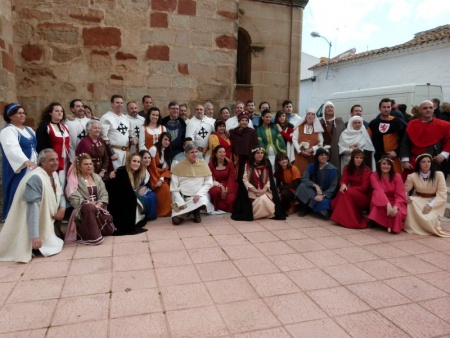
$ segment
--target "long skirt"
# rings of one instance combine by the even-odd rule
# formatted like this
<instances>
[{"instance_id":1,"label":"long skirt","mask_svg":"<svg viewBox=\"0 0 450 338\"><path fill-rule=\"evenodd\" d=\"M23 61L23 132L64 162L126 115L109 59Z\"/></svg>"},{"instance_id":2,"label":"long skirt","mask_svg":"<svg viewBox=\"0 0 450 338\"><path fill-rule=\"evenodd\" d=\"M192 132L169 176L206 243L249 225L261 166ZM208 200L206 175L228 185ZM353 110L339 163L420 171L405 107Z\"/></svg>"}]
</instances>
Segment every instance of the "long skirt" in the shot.
<instances>
[{"instance_id":1,"label":"long skirt","mask_svg":"<svg viewBox=\"0 0 450 338\"><path fill-rule=\"evenodd\" d=\"M156 195L158 201L157 206L157 217L167 217L171 216L172 210L171 206L172 204L172 198L170 190L170 186L165 180L161 186L161 187L157 188L153 188L153 191Z\"/></svg>"},{"instance_id":2,"label":"long skirt","mask_svg":"<svg viewBox=\"0 0 450 338\"><path fill-rule=\"evenodd\" d=\"M345 193L338 192L336 196L332 201L332 208L333 212L330 219L342 226L354 229L362 229L367 228L367 224L368 220L362 215L362 211L368 210L370 205L370 196L349 187Z\"/></svg>"},{"instance_id":3,"label":"long skirt","mask_svg":"<svg viewBox=\"0 0 450 338\"><path fill-rule=\"evenodd\" d=\"M253 217L253 219L269 218L273 218L275 215L274 216L275 210L275 204L266 194L263 195L258 197L252 201Z\"/></svg>"},{"instance_id":4,"label":"long skirt","mask_svg":"<svg viewBox=\"0 0 450 338\"><path fill-rule=\"evenodd\" d=\"M232 212L233 208L237 195L236 193L230 193L228 192L224 200L222 197L222 189L219 187L212 187L209 191L211 201L214 206L215 211L220 210L227 212Z\"/></svg>"}]
</instances>

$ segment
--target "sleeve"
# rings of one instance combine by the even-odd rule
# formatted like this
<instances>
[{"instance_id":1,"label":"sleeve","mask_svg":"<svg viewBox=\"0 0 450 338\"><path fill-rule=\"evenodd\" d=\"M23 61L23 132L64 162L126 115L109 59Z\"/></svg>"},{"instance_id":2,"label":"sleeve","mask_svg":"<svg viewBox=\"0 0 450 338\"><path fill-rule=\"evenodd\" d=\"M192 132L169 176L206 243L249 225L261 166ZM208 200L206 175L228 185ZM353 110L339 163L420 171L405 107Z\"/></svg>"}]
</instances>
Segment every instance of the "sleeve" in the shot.
<instances>
[{"instance_id":1,"label":"sleeve","mask_svg":"<svg viewBox=\"0 0 450 338\"><path fill-rule=\"evenodd\" d=\"M243 175L242 179L243 183L247 190L248 191L250 187L254 187L249 181L249 176L248 174L249 170L248 163L246 163L245 166Z\"/></svg>"},{"instance_id":2,"label":"sleeve","mask_svg":"<svg viewBox=\"0 0 450 338\"><path fill-rule=\"evenodd\" d=\"M39 236L39 216L40 202L27 202L26 212L26 216L28 228L28 230L30 238L38 238Z\"/></svg>"},{"instance_id":3,"label":"sleeve","mask_svg":"<svg viewBox=\"0 0 450 338\"><path fill-rule=\"evenodd\" d=\"M101 170L103 170L107 173L108 171L110 159L110 157L108 154L108 150L107 152L108 145L106 145L102 140L101 142L103 147L105 147L105 149L103 153L102 161L102 165Z\"/></svg>"},{"instance_id":4,"label":"sleeve","mask_svg":"<svg viewBox=\"0 0 450 338\"><path fill-rule=\"evenodd\" d=\"M413 175L416 175L413 173L408 175L404 184L405 189L405 193L408 194L414 188Z\"/></svg>"},{"instance_id":5,"label":"sleeve","mask_svg":"<svg viewBox=\"0 0 450 338\"><path fill-rule=\"evenodd\" d=\"M280 133L286 142L292 142L293 136L293 132L294 132L293 128L288 127L286 130L282 130ZM298 136L297 134L297 138L298 140Z\"/></svg>"},{"instance_id":6,"label":"sleeve","mask_svg":"<svg viewBox=\"0 0 450 338\"><path fill-rule=\"evenodd\" d=\"M220 143L217 136L213 134L209 136L209 143L210 155L212 158L213 151L216 146L220 145Z\"/></svg>"},{"instance_id":7,"label":"sleeve","mask_svg":"<svg viewBox=\"0 0 450 338\"><path fill-rule=\"evenodd\" d=\"M46 123L41 123L37 129L36 131L37 145L36 150L38 154L41 150L48 148L52 148L52 144L49 136L48 129L48 124Z\"/></svg>"},{"instance_id":8,"label":"sleeve","mask_svg":"<svg viewBox=\"0 0 450 338\"><path fill-rule=\"evenodd\" d=\"M301 125L297 127L296 127L293 132L292 137L292 142L295 149L297 153L300 153L300 147L298 141L299 133L299 129L301 126Z\"/></svg>"},{"instance_id":9,"label":"sleeve","mask_svg":"<svg viewBox=\"0 0 450 338\"><path fill-rule=\"evenodd\" d=\"M323 192L324 197L329 198L329 199L333 198L336 192L337 187L338 183L338 178L337 169L334 169L332 172L330 169L330 173L333 172L333 177L328 188L324 191Z\"/></svg>"},{"instance_id":10,"label":"sleeve","mask_svg":"<svg viewBox=\"0 0 450 338\"><path fill-rule=\"evenodd\" d=\"M100 120L101 128L101 135L102 139L109 142L108 134L111 127L110 121L103 115Z\"/></svg>"},{"instance_id":11,"label":"sleeve","mask_svg":"<svg viewBox=\"0 0 450 338\"><path fill-rule=\"evenodd\" d=\"M194 136L197 124L192 120L188 120L188 122L186 124L186 128L185 137L191 137L193 141L194 140L195 140Z\"/></svg>"},{"instance_id":12,"label":"sleeve","mask_svg":"<svg viewBox=\"0 0 450 338\"><path fill-rule=\"evenodd\" d=\"M444 176L442 172L436 172L435 174L435 178L437 186L436 197L435 196L433 208L439 208L447 203L447 187L446 182Z\"/></svg>"},{"instance_id":13,"label":"sleeve","mask_svg":"<svg viewBox=\"0 0 450 338\"><path fill-rule=\"evenodd\" d=\"M109 197L108 193L106 189L105 183L103 181L100 176L96 175L95 176L95 182L97 187L98 193L98 201L103 202L101 203L108 204L109 202Z\"/></svg>"},{"instance_id":14,"label":"sleeve","mask_svg":"<svg viewBox=\"0 0 450 338\"><path fill-rule=\"evenodd\" d=\"M361 181L361 185L356 187L357 189L358 190L364 193L368 193L370 188L370 177L372 173L370 169L367 167L365 167L365 168L362 175Z\"/></svg>"},{"instance_id":15,"label":"sleeve","mask_svg":"<svg viewBox=\"0 0 450 338\"><path fill-rule=\"evenodd\" d=\"M402 119L396 118L397 119L398 131L398 144L396 149L395 150L395 151L397 155L400 159L401 147L403 139L407 134L405 131L406 127L406 124Z\"/></svg>"},{"instance_id":16,"label":"sleeve","mask_svg":"<svg viewBox=\"0 0 450 338\"><path fill-rule=\"evenodd\" d=\"M389 201L379 180L377 172L373 172L370 177L370 181L372 189L373 189L372 198L372 203L376 206L383 207L387 206L387 205Z\"/></svg>"},{"instance_id":17,"label":"sleeve","mask_svg":"<svg viewBox=\"0 0 450 338\"><path fill-rule=\"evenodd\" d=\"M20 146L19 141L19 131L14 127L4 127L0 134L0 141L7 160L15 173L19 173L25 166L24 163L30 159L26 156L23 152Z\"/></svg>"},{"instance_id":18,"label":"sleeve","mask_svg":"<svg viewBox=\"0 0 450 338\"><path fill-rule=\"evenodd\" d=\"M79 191L74 191L69 197L69 201L70 205L74 208L77 208L81 206L85 200L82 196Z\"/></svg>"},{"instance_id":19,"label":"sleeve","mask_svg":"<svg viewBox=\"0 0 450 338\"><path fill-rule=\"evenodd\" d=\"M342 184L348 185L349 178L348 171L348 166L345 166L342 173L341 179L339 185L340 186L344 185Z\"/></svg>"},{"instance_id":20,"label":"sleeve","mask_svg":"<svg viewBox=\"0 0 450 338\"><path fill-rule=\"evenodd\" d=\"M323 147L324 138L323 137L323 133L321 132L319 132L318 139L318 144L312 147L314 151L314 154L319 148Z\"/></svg>"},{"instance_id":21,"label":"sleeve","mask_svg":"<svg viewBox=\"0 0 450 338\"><path fill-rule=\"evenodd\" d=\"M179 177L176 175L172 175L172 178L170 184L170 189L172 196L173 202L177 204L179 206L185 205L185 202L181 195L180 190L180 186Z\"/></svg>"},{"instance_id":22,"label":"sleeve","mask_svg":"<svg viewBox=\"0 0 450 338\"><path fill-rule=\"evenodd\" d=\"M90 154L91 150L91 146L88 142L86 138L83 138L78 145L76 151L75 150L75 155L77 156L83 153L85 153Z\"/></svg>"},{"instance_id":23,"label":"sleeve","mask_svg":"<svg viewBox=\"0 0 450 338\"><path fill-rule=\"evenodd\" d=\"M144 125L140 127L139 138L139 143L138 141L139 149L142 150L147 150L147 148L145 146L145 140L146 136L145 131L146 125L145 127Z\"/></svg>"},{"instance_id":24,"label":"sleeve","mask_svg":"<svg viewBox=\"0 0 450 338\"><path fill-rule=\"evenodd\" d=\"M198 191L197 191L196 195L203 196L207 194L212 187L213 186L213 182L212 175L210 175L205 177L202 185Z\"/></svg>"},{"instance_id":25,"label":"sleeve","mask_svg":"<svg viewBox=\"0 0 450 338\"><path fill-rule=\"evenodd\" d=\"M236 171L235 171L233 163L230 161L228 162L229 172L229 173L227 181L227 189L228 193L237 193L238 191L238 185L236 179Z\"/></svg>"},{"instance_id":26,"label":"sleeve","mask_svg":"<svg viewBox=\"0 0 450 338\"><path fill-rule=\"evenodd\" d=\"M301 181L301 183L305 184L308 188L310 188L315 184L311 179L310 174L310 170L312 170L314 165L314 163L311 163L302 174Z\"/></svg>"},{"instance_id":27,"label":"sleeve","mask_svg":"<svg viewBox=\"0 0 450 338\"><path fill-rule=\"evenodd\" d=\"M39 237L39 213L40 205L42 197L42 182L39 176L33 175L27 182L25 188L23 199L27 204L26 214L29 234L31 238L35 238Z\"/></svg>"},{"instance_id":28,"label":"sleeve","mask_svg":"<svg viewBox=\"0 0 450 338\"><path fill-rule=\"evenodd\" d=\"M399 156L402 162L405 162L410 161L410 157L411 141L407 132L405 132L400 144L399 151L400 151Z\"/></svg>"},{"instance_id":29,"label":"sleeve","mask_svg":"<svg viewBox=\"0 0 450 338\"><path fill-rule=\"evenodd\" d=\"M286 144L284 140L284 139L281 134L276 128L277 127L273 127L274 132L276 136L276 149L278 149L282 152L285 153L286 151Z\"/></svg>"}]
</instances>

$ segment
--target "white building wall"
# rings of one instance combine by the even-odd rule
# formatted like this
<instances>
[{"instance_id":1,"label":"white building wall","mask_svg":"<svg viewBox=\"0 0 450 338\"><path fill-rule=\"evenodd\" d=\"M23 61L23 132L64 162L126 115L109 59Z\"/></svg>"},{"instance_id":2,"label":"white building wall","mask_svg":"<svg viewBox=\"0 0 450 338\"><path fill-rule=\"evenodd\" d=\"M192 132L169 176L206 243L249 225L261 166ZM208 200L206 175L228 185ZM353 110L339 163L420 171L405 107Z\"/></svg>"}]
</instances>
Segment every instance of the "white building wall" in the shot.
<instances>
[{"instance_id":1,"label":"white building wall","mask_svg":"<svg viewBox=\"0 0 450 338\"><path fill-rule=\"evenodd\" d=\"M320 59L309 54L302 52L301 61L301 73L300 75L301 79L300 90L300 101L297 106L298 112L301 116L305 116L306 112L306 109L312 107L312 97L313 83L310 79L314 76L314 72L307 69L318 63ZM293 108L296 109L296 107Z\"/></svg>"},{"instance_id":2,"label":"white building wall","mask_svg":"<svg viewBox=\"0 0 450 338\"><path fill-rule=\"evenodd\" d=\"M450 68L449 64L450 52L450 43L432 46L428 45L412 50L404 51L399 53L373 57L344 64L330 66L329 79L325 80L326 72L326 67L313 71L316 77L316 81L312 83L311 95L310 100L312 107L317 108L326 100L331 93L345 91L414 83L419 84L424 84L428 83L443 86L444 101L450 101ZM303 95L300 100L306 99ZM304 95L303 91L300 92Z\"/></svg>"}]
</instances>

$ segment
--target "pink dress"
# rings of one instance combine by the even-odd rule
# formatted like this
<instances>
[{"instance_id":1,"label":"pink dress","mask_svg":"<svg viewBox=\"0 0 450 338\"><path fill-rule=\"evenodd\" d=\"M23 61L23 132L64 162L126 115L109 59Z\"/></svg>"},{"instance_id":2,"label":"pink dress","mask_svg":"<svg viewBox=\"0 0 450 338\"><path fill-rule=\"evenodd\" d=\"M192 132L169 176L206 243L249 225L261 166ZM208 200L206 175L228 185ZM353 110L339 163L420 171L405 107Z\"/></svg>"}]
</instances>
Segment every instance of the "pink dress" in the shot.
<instances>
[{"instance_id":1,"label":"pink dress","mask_svg":"<svg viewBox=\"0 0 450 338\"><path fill-rule=\"evenodd\" d=\"M379 178L377 172L373 172L371 175L370 180L373 191L370 209L369 219L374 221L382 226L392 230L395 233L399 233L403 228L402 224L406 217L406 193L401 175L396 173L392 181L387 178ZM386 207L389 201L393 207L398 206L398 214L394 217L387 216L387 211Z\"/></svg>"}]
</instances>

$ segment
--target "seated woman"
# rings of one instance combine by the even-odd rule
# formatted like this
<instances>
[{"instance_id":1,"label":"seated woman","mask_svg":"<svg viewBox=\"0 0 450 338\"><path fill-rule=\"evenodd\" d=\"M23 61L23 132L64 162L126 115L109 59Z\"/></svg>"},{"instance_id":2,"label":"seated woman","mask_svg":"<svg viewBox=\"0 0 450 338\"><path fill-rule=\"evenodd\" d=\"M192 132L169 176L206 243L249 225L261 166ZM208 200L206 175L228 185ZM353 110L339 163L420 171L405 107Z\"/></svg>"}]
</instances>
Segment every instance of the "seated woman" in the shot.
<instances>
[{"instance_id":1,"label":"seated woman","mask_svg":"<svg viewBox=\"0 0 450 338\"><path fill-rule=\"evenodd\" d=\"M65 238L65 243L76 242L89 245L97 245L103 242L103 236L111 235L115 230L112 217L106 209L108 202L108 194L101 177L94 172L94 164L89 154L80 154L74 158L73 164L68 171L66 191L66 195L74 209L71 216Z\"/></svg>"},{"instance_id":2,"label":"seated woman","mask_svg":"<svg viewBox=\"0 0 450 338\"><path fill-rule=\"evenodd\" d=\"M363 123L362 117L358 116L354 116L349 119L346 129L341 133L339 140L339 153L341 156L341 167L343 168L350 162L351 154L354 149L358 149L363 150L366 155L364 159L369 168L372 168L372 160L374 149L371 139Z\"/></svg>"},{"instance_id":3,"label":"seated woman","mask_svg":"<svg viewBox=\"0 0 450 338\"><path fill-rule=\"evenodd\" d=\"M295 193L299 201L299 209L298 216L303 217L312 209L313 213L318 213L327 219L331 216L331 200L335 195L338 182L338 177L337 168L333 165L328 163L329 155L328 151L320 147L315 153L314 158L314 162L308 165L306 169L302 174L301 183Z\"/></svg>"},{"instance_id":4,"label":"seated woman","mask_svg":"<svg viewBox=\"0 0 450 338\"><path fill-rule=\"evenodd\" d=\"M370 209L369 219L386 228L390 232L399 233L402 229L402 223L406 216L406 201L405 197L406 193L401 176L394 171L394 161L390 158L386 156L382 156L378 162L376 168L376 172L372 173L370 178L371 186L373 190Z\"/></svg>"},{"instance_id":5,"label":"seated woman","mask_svg":"<svg viewBox=\"0 0 450 338\"><path fill-rule=\"evenodd\" d=\"M433 234L442 237L450 237L450 233L443 230L440 226L440 222L439 218L443 217L447 201L447 187L443 173L434 169L432 156L429 154L421 154L416 159L415 172L408 175L405 185L406 193L413 191L412 195L406 197L407 209L407 214L404 226L405 231L409 233L415 233L421 235L426 235Z\"/></svg>"},{"instance_id":6,"label":"seated woman","mask_svg":"<svg viewBox=\"0 0 450 338\"><path fill-rule=\"evenodd\" d=\"M300 183L301 177L300 173L297 167L292 165L289 160L288 155L283 153L279 153L276 157L276 169L274 175L279 192L281 203L283 209L287 215L292 214L295 210L295 206L294 202L295 198L295 191Z\"/></svg>"},{"instance_id":7,"label":"seated woman","mask_svg":"<svg viewBox=\"0 0 450 338\"><path fill-rule=\"evenodd\" d=\"M351 153L350 162L344 168L340 183L340 189L336 196L333 200L331 205L333 211L330 219L342 226L354 229L362 229L367 227L367 220L361 213L369 209L371 197L370 182L371 169L364 165L364 151L360 149L354 149Z\"/></svg>"},{"instance_id":8,"label":"seated woman","mask_svg":"<svg viewBox=\"0 0 450 338\"><path fill-rule=\"evenodd\" d=\"M263 147L258 147L253 149L249 160L245 164L242 180L247 191L247 195L241 193L236 201L231 218L235 220L251 220L263 218L273 218L281 220L285 220L285 213L282 209L273 176L270 161L264 156L265 152Z\"/></svg>"},{"instance_id":9,"label":"seated woman","mask_svg":"<svg viewBox=\"0 0 450 338\"><path fill-rule=\"evenodd\" d=\"M170 182L171 178L170 169L173 157L172 158L171 145L171 135L167 132L160 133L160 135L156 144L149 149L149 152L152 158L149 168L152 191L156 194L157 198L160 203L158 203L157 214L158 217L170 217L172 208L171 209L172 200L170 190Z\"/></svg>"},{"instance_id":10,"label":"seated woman","mask_svg":"<svg viewBox=\"0 0 450 338\"><path fill-rule=\"evenodd\" d=\"M184 150L187 158L179 162L172 170L172 177L170 185L170 190L172 194L173 203L172 208L172 223L179 226L184 220L183 216L187 214L193 213L195 223L201 223L200 210L206 207L209 202L208 197L208 191L213 186L213 182L211 172L206 162L198 159L198 151L196 146L192 144L187 144Z\"/></svg>"},{"instance_id":11,"label":"seated woman","mask_svg":"<svg viewBox=\"0 0 450 338\"><path fill-rule=\"evenodd\" d=\"M137 190L137 198L141 201L145 208L145 214L147 220L155 220L157 217L157 198L151 189L150 182L150 174L148 170L151 163L151 157L150 153L146 150L140 150L139 154L141 158L142 165L146 168L145 175L144 179L140 183L136 190Z\"/></svg>"},{"instance_id":12,"label":"seated woman","mask_svg":"<svg viewBox=\"0 0 450 338\"><path fill-rule=\"evenodd\" d=\"M106 182L106 186L109 196L109 200L108 211L112 214L117 231L114 232L114 235L132 235L141 233L147 231L147 229L142 228L146 223L144 207L136 195L136 189L140 189L141 183L145 178L145 174L146 168L141 163L141 158L139 154L133 153L127 157L125 165L118 168L112 178Z\"/></svg>"},{"instance_id":13,"label":"seated woman","mask_svg":"<svg viewBox=\"0 0 450 338\"><path fill-rule=\"evenodd\" d=\"M215 211L221 210L227 212L232 212L238 189L235 170L232 161L227 159L225 146L219 145L214 148L211 159L208 165L211 171L213 179L213 186L209 191L211 202L213 203Z\"/></svg>"}]
</instances>

